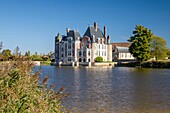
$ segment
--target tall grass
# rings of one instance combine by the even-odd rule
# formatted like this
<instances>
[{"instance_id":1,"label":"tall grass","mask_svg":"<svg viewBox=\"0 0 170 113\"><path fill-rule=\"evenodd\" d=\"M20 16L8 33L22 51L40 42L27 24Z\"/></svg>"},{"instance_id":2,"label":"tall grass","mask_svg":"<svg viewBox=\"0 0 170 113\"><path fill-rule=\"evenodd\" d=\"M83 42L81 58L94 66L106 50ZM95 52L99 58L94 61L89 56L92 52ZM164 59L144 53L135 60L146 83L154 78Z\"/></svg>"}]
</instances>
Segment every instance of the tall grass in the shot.
<instances>
[{"instance_id":1,"label":"tall grass","mask_svg":"<svg viewBox=\"0 0 170 113\"><path fill-rule=\"evenodd\" d=\"M33 73L32 70L34 67L34 65L30 63L30 61L23 60L23 62L21 59L14 62L2 63L0 65L0 112L11 113L58 113L62 113L64 108L61 104L61 100L66 96L65 94L61 93L64 89L65 88L61 88L58 92L53 91L51 88L47 88L47 86L46 82L49 78L44 78L44 79L40 84L39 81L40 71Z\"/></svg>"}]
</instances>

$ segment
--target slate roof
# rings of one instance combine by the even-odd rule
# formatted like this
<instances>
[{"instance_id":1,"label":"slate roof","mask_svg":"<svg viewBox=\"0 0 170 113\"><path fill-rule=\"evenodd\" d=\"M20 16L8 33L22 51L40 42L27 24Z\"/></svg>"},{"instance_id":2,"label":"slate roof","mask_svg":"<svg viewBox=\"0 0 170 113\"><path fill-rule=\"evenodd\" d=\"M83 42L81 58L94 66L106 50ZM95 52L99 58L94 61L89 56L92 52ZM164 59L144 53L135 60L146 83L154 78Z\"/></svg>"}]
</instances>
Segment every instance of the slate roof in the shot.
<instances>
[{"instance_id":1,"label":"slate roof","mask_svg":"<svg viewBox=\"0 0 170 113\"><path fill-rule=\"evenodd\" d=\"M128 47L124 47L116 46L116 47L118 50L118 52L123 53L129 53L129 48Z\"/></svg>"},{"instance_id":2,"label":"slate roof","mask_svg":"<svg viewBox=\"0 0 170 113\"><path fill-rule=\"evenodd\" d=\"M73 41L74 39L75 41L78 36L80 39L80 35L78 31L74 30L70 30L68 34L67 33L67 37L73 37Z\"/></svg>"},{"instance_id":3,"label":"slate roof","mask_svg":"<svg viewBox=\"0 0 170 113\"><path fill-rule=\"evenodd\" d=\"M87 36L91 38L92 38L94 34L96 40L98 38L103 38L103 34L100 28L99 29L98 27L96 32L95 27L91 26L89 26L86 31L84 35L85 36Z\"/></svg>"},{"instance_id":4,"label":"slate roof","mask_svg":"<svg viewBox=\"0 0 170 113\"><path fill-rule=\"evenodd\" d=\"M67 36L62 35L64 36L62 36L62 41L67 41Z\"/></svg>"},{"instance_id":5,"label":"slate roof","mask_svg":"<svg viewBox=\"0 0 170 113\"><path fill-rule=\"evenodd\" d=\"M124 47L128 47L132 44L129 42L118 42L116 43L111 43L113 48L115 46Z\"/></svg>"}]
</instances>

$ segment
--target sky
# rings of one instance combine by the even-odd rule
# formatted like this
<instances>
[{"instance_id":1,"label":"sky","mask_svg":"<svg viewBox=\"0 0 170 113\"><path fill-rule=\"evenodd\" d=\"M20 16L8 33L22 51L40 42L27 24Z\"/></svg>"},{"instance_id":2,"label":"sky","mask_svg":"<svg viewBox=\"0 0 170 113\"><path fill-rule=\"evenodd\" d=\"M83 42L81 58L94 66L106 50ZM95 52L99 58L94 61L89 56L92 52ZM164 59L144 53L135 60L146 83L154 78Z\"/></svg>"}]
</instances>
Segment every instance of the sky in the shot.
<instances>
[{"instance_id":1,"label":"sky","mask_svg":"<svg viewBox=\"0 0 170 113\"><path fill-rule=\"evenodd\" d=\"M95 21L102 30L104 25L107 27L107 35L111 35L111 42L127 42L133 31L136 25L142 25L147 28L152 30L153 34L164 38L167 42L168 47L170 47L170 0L0 0L0 42L3 42L4 49L9 49L13 52L18 45L23 55L26 51L30 50L32 54L36 52L40 54L44 53L46 54L54 50L54 39L58 32L62 35L66 35L66 28L74 29L79 31L81 36L83 36L88 26L89 25L93 25Z\"/></svg>"}]
</instances>

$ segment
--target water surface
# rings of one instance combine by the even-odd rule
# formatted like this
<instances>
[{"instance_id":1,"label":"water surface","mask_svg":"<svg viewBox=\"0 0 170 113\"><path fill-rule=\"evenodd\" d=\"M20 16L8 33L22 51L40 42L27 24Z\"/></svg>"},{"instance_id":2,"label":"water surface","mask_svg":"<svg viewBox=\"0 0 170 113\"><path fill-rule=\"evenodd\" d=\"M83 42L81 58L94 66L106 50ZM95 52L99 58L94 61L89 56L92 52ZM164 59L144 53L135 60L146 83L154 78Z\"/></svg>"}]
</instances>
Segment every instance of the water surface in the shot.
<instances>
[{"instance_id":1,"label":"water surface","mask_svg":"<svg viewBox=\"0 0 170 113\"><path fill-rule=\"evenodd\" d=\"M61 67L45 66L41 66L42 72L41 78L45 76L49 76L50 78L48 82L50 84L56 84L57 87L55 88L56 92L60 87L64 86L68 89L64 92L70 95L64 99L63 104L74 113L120 113L124 112L133 113L144 113L142 112L149 113L160 113L165 112L170 113L170 69L147 69L139 68L117 67L114 68L110 67L94 67L90 68L80 67L76 68L70 67Z\"/></svg>"}]
</instances>

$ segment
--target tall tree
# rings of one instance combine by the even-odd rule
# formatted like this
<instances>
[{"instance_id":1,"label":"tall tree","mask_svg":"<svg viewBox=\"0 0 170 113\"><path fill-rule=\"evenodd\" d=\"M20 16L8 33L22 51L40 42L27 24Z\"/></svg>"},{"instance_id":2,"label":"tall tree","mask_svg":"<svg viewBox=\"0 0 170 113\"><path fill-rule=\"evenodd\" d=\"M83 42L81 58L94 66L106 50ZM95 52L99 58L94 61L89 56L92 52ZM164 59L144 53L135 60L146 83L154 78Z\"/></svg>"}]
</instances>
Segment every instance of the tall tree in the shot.
<instances>
[{"instance_id":1,"label":"tall tree","mask_svg":"<svg viewBox=\"0 0 170 113\"><path fill-rule=\"evenodd\" d=\"M153 36L151 42L150 41L151 47L151 56L156 58L156 60L165 59L165 58L167 55L167 49L168 51L167 47L167 43L165 39L161 37L157 36Z\"/></svg>"},{"instance_id":2,"label":"tall tree","mask_svg":"<svg viewBox=\"0 0 170 113\"><path fill-rule=\"evenodd\" d=\"M18 45L14 51L14 55L16 56L19 56L20 55L19 50L19 48Z\"/></svg>"},{"instance_id":3,"label":"tall tree","mask_svg":"<svg viewBox=\"0 0 170 113\"><path fill-rule=\"evenodd\" d=\"M150 57L150 45L149 43L151 39L152 35L153 35L151 30L149 30L146 28L140 25L136 25L136 27L134 31L133 30L133 35L135 36L131 36L129 40L128 41L132 43L130 47L129 46L129 51L133 56L134 57L140 62L148 60Z\"/></svg>"},{"instance_id":4,"label":"tall tree","mask_svg":"<svg viewBox=\"0 0 170 113\"><path fill-rule=\"evenodd\" d=\"M26 56L30 57L30 51L29 51L25 53L25 57Z\"/></svg>"}]
</instances>

